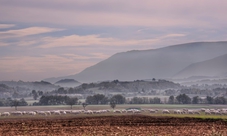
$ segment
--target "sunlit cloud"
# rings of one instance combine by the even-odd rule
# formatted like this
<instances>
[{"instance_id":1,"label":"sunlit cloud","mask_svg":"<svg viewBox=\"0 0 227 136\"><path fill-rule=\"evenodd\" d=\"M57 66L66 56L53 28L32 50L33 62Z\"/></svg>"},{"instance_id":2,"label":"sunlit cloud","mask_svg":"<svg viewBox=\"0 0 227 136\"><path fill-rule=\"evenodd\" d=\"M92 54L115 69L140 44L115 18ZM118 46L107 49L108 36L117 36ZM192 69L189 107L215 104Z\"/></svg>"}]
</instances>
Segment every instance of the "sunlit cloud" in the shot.
<instances>
[{"instance_id":1,"label":"sunlit cloud","mask_svg":"<svg viewBox=\"0 0 227 136\"><path fill-rule=\"evenodd\" d=\"M166 34L168 35L161 36L160 39L168 38L179 37L183 37L187 35L185 34Z\"/></svg>"},{"instance_id":2,"label":"sunlit cloud","mask_svg":"<svg viewBox=\"0 0 227 136\"><path fill-rule=\"evenodd\" d=\"M5 38L18 37L28 36L33 35L46 33L58 31L62 31L63 29L50 28L46 27L28 27L30 28L26 28L14 30L0 31L0 34L1 38Z\"/></svg>"},{"instance_id":3,"label":"sunlit cloud","mask_svg":"<svg viewBox=\"0 0 227 136\"><path fill-rule=\"evenodd\" d=\"M63 54L63 56L71 58L75 60L82 60L97 59L105 59L109 57L110 56L102 53L91 53L89 54L84 55L70 54Z\"/></svg>"},{"instance_id":4,"label":"sunlit cloud","mask_svg":"<svg viewBox=\"0 0 227 136\"><path fill-rule=\"evenodd\" d=\"M154 44L154 43L166 38L183 37L187 35L183 34L166 34L168 35L160 36L155 38L145 39L126 39L122 40L122 39L104 37L100 37L100 35L84 35L86 36L73 35L61 37L47 37L43 39L44 44L43 44L39 47L44 48L65 47L70 46L78 47L83 46L124 46L143 45L149 45Z\"/></svg>"},{"instance_id":5,"label":"sunlit cloud","mask_svg":"<svg viewBox=\"0 0 227 136\"><path fill-rule=\"evenodd\" d=\"M130 47L133 47L138 46L136 49L143 46L143 47L147 46L146 48L148 49L152 47L152 45L154 45L164 41L164 40L171 39L179 39L180 37L184 37L188 36L185 34L175 33L177 34L172 33L174 34L167 34L148 38L144 39L140 38L134 39L121 39L110 37L102 37L99 35L73 35L58 37L49 37L51 36L45 37L37 37L39 38L33 37L22 37L17 40L14 39L12 42L4 41L0 42L0 46L10 46L8 45L15 46L19 46L23 47L30 46L34 46L34 48L42 48L46 49L50 48L69 47L74 47L78 49L85 49L84 46L87 49L93 49L94 51L94 47L99 48L105 48L109 46L114 47L118 46L119 47L127 47L130 51ZM78 55L76 56L74 53L74 57L86 59L87 57ZM96 53L92 53L93 55L88 57L98 58L94 55ZM14 37L9 38L8 36L8 40Z\"/></svg>"},{"instance_id":6,"label":"sunlit cloud","mask_svg":"<svg viewBox=\"0 0 227 136\"><path fill-rule=\"evenodd\" d=\"M10 28L16 26L15 24L0 24L0 29Z\"/></svg>"},{"instance_id":7,"label":"sunlit cloud","mask_svg":"<svg viewBox=\"0 0 227 136\"><path fill-rule=\"evenodd\" d=\"M0 63L5 65L0 65L0 73L1 75L5 75L5 74L9 76L18 75L15 73L25 73L23 74L28 75L30 74L30 79L33 79L33 80L37 79L37 73L38 74L39 80L57 75L66 75L79 72L83 69L94 64L94 62L90 61L86 61L80 64L79 64L71 58L68 58L55 55L48 55L44 56L36 57L27 56L23 56L17 57L19 56L11 57L4 57L0 58ZM13 78L18 80L21 78L19 77L15 77ZM25 79L28 80L30 80L29 79Z\"/></svg>"},{"instance_id":8,"label":"sunlit cloud","mask_svg":"<svg viewBox=\"0 0 227 136\"><path fill-rule=\"evenodd\" d=\"M64 54L62 55L68 58L70 58L76 60L87 60L92 58L90 57L81 55L73 54Z\"/></svg>"},{"instance_id":9,"label":"sunlit cloud","mask_svg":"<svg viewBox=\"0 0 227 136\"><path fill-rule=\"evenodd\" d=\"M122 40L114 38L107 38L101 37L98 35L88 35L84 36L74 35L69 35L71 36L66 36L58 38L49 37L44 39L44 42L47 43L40 46L42 48L65 47L70 46L72 46L76 47L77 46L126 46L142 44L150 44L155 41L157 40L155 39L151 39L133 40Z\"/></svg>"},{"instance_id":10,"label":"sunlit cloud","mask_svg":"<svg viewBox=\"0 0 227 136\"><path fill-rule=\"evenodd\" d=\"M95 53L91 53L95 58L104 59L108 58L110 56L103 53L99 53L93 52Z\"/></svg>"},{"instance_id":11,"label":"sunlit cloud","mask_svg":"<svg viewBox=\"0 0 227 136\"><path fill-rule=\"evenodd\" d=\"M7 46L11 45L5 42L0 42L0 47Z\"/></svg>"}]
</instances>

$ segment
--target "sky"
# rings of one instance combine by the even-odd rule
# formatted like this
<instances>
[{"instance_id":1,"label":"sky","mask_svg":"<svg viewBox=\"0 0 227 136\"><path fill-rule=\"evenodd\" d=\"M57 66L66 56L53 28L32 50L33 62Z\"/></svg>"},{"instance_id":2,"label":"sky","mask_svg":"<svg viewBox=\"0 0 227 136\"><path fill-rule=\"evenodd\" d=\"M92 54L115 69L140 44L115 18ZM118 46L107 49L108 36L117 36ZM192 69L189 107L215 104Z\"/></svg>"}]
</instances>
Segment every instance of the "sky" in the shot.
<instances>
[{"instance_id":1,"label":"sky","mask_svg":"<svg viewBox=\"0 0 227 136\"><path fill-rule=\"evenodd\" d=\"M141 50L154 49L182 43L208 41L227 41L227 0L221 0L216 1L212 0L138 0L67 0L38 0L34 1L28 0L0 0L0 81L12 80L16 81L20 80L27 81L39 81L46 78L72 75L80 72L86 68L108 58L116 53L134 50Z\"/></svg>"}]
</instances>

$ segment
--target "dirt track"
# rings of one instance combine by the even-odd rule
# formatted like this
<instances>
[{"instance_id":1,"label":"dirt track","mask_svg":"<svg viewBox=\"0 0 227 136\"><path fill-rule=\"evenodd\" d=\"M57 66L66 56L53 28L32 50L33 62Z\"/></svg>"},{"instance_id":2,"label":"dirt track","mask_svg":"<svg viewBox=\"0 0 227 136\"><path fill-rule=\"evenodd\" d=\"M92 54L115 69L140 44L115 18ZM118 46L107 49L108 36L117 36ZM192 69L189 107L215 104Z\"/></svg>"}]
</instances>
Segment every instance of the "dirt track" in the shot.
<instances>
[{"instance_id":1,"label":"dirt track","mask_svg":"<svg viewBox=\"0 0 227 136\"><path fill-rule=\"evenodd\" d=\"M12 136L17 135L61 135L74 135L78 136L85 135L83 136L100 135L118 135L120 136L125 135L139 136L137 135L145 136L149 135L154 136L158 135L173 136L181 136L210 135L213 130L221 132L225 135L227 134L227 122L222 120L206 119L184 118L160 117L154 117L138 115L132 115L130 116L110 116L88 117L62 118L54 119L13 119L4 119L0 120L0 135L8 135Z\"/></svg>"}]
</instances>

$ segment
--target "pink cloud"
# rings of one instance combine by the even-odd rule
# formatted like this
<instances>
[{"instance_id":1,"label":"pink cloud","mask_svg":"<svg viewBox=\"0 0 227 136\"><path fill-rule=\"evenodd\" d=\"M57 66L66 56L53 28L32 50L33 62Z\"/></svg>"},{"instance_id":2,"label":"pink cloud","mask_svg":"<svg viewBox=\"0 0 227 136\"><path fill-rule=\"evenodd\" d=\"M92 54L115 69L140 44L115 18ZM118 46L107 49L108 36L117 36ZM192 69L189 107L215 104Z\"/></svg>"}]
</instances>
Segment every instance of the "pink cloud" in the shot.
<instances>
[{"instance_id":1,"label":"pink cloud","mask_svg":"<svg viewBox=\"0 0 227 136\"><path fill-rule=\"evenodd\" d=\"M17 37L28 36L38 34L48 33L49 32L62 31L63 29L52 28L44 27L29 27L27 28L13 30L1 31L0 30L0 35L4 37L2 38L6 38Z\"/></svg>"},{"instance_id":2,"label":"pink cloud","mask_svg":"<svg viewBox=\"0 0 227 136\"><path fill-rule=\"evenodd\" d=\"M16 26L15 24L0 24L0 29L9 28Z\"/></svg>"},{"instance_id":3,"label":"pink cloud","mask_svg":"<svg viewBox=\"0 0 227 136\"><path fill-rule=\"evenodd\" d=\"M78 73L79 72L83 69L94 64L94 62L86 61L80 64L76 63L73 59L69 58L67 58L55 55L45 55L47 56L37 57L24 56L20 57L4 57L0 58L0 63L5 65L0 65L0 73L1 75L5 75L5 80L13 80L9 78L13 77L14 80L21 80L19 79L28 80L37 80L37 79L41 80L45 78L57 76L61 75L63 76L74 73ZM18 77L14 76L19 74L17 73L24 73Z\"/></svg>"}]
</instances>

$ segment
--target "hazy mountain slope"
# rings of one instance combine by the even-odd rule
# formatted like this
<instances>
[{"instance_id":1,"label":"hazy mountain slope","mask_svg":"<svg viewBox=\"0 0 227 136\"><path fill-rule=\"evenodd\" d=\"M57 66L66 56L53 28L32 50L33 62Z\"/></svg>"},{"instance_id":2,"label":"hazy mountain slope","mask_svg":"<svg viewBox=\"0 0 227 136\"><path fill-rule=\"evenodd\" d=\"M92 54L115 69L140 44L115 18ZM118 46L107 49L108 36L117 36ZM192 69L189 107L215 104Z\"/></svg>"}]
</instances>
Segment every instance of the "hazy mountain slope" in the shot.
<instances>
[{"instance_id":1,"label":"hazy mountain slope","mask_svg":"<svg viewBox=\"0 0 227 136\"><path fill-rule=\"evenodd\" d=\"M171 77L186 67L193 63L204 61L227 53L227 42L199 42L195 43L190 43L170 46L163 48L149 50L139 51L133 51L118 53L105 60L98 63L97 64L87 68L81 72L75 75L59 78L62 79L66 78L75 79L84 82L92 82L117 79L120 80L134 80L141 79L162 78L166 78ZM45 81L50 81L54 79L52 78L48 79Z\"/></svg>"},{"instance_id":2,"label":"hazy mountain slope","mask_svg":"<svg viewBox=\"0 0 227 136\"><path fill-rule=\"evenodd\" d=\"M184 69L174 76L176 78L183 78L193 76L207 76L214 77L218 76L223 77L227 75L227 54L220 56L212 59L196 63L194 63L190 65Z\"/></svg>"}]
</instances>

